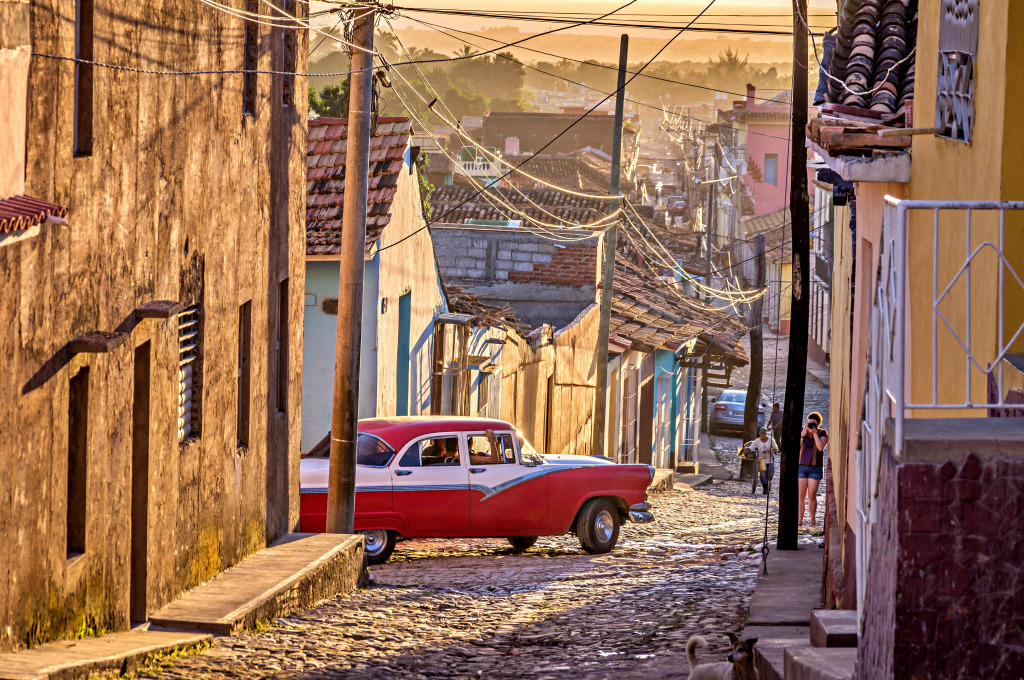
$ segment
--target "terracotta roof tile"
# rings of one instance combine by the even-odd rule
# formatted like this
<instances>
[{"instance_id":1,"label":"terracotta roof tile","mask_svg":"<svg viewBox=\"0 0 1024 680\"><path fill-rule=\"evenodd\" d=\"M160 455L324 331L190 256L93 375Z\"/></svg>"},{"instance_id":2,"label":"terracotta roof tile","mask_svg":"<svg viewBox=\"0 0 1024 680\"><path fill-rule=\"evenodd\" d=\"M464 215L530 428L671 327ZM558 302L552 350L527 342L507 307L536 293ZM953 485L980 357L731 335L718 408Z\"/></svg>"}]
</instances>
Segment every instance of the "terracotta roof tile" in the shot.
<instances>
[{"instance_id":1,"label":"terracotta roof tile","mask_svg":"<svg viewBox=\"0 0 1024 680\"><path fill-rule=\"evenodd\" d=\"M345 183L345 166L347 138L347 120L323 117L310 122L307 147L307 199L306 226L308 254L334 254L340 252ZM403 158L409 141L411 126L408 119L399 117L379 117L371 142L367 207L367 249L379 238L381 230L389 223L391 206L397 189L398 174L403 166Z\"/></svg>"},{"instance_id":2,"label":"terracotta roof tile","mask_svg":"<svg viewBox=\"0 0 1024 680\"><path fill-rule=\"evenodd\" d=\"M68 214L68 209L63 206L38 199L25 195L19 195L0 200L0 233L25 230L42 223L50 216L65 218Z\"/></svg>"},{"instance_id":3,"label":"terracotta roof tile","mask_svg":"<svg viewBox=\"0 0 1024 680\"><path fill-rule=\"evenodd\" d=\"M732 365L742 365L748 362L741 340L745 327L736 317L682 292L671 283L658 278L647 270L635 264L620 250L616 255L616 269L613 287L610 332L615 336L633 343L654 348L682 344L694 338L713 347Z\"/></svg>"}]
</instances>

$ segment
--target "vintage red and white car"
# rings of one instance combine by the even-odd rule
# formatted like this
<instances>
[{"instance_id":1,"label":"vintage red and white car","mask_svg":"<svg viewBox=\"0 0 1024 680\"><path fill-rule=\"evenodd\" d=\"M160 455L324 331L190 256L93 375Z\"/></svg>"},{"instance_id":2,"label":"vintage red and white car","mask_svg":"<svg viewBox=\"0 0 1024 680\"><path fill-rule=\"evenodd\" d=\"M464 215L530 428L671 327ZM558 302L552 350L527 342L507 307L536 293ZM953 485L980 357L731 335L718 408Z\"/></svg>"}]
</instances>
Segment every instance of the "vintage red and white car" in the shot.
<instances>
[{"instance_id":1,"label":"vintage red and white car","mask_svg":"<svg viewBox=\"0 0 1024 680\"><path fill-rule=\"evenodd\" d=\"M364 534L367 559L373 564L387 561L399 538L506 537L514 549L526 550L542 535L576 534L583 549L591 553L606 553L615 546L622 521L648 522L653 520L646 492L655 472L649 465L617 465L605 458L589 456L540 456L507 421L460 417L398 417L361 420L359 426L356 483L355 530ZM324 532L326 521L329 456L324 452L301 459L301 532Z\"/></svg>"}]
</instances>

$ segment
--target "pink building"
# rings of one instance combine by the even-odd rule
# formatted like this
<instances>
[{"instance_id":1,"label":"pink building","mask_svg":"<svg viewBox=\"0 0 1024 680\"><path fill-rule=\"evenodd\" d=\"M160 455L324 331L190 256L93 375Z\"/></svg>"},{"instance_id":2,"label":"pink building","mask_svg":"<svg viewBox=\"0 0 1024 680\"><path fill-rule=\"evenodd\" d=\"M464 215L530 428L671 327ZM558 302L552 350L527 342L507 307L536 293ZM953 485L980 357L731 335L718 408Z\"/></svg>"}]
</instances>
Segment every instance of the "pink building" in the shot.
<instances>
[{"instance_id":1,"label":"pink building","mask_svg":"<svg viewBox=\"0 0 1024 680\"><path fill-rule=\"evenodd\" d=\"M754 205L754 215L763 215L782 210L788 204L790 168L790 128L792 97L791 91L768 91L758 97L754 86L748 83L746 100L734 101L732 111L719 111L719 122L730 123L738 129L739 143L745 145L746 174L743 179L745 192L752 197Z\"/></svg>"}]
</instances>

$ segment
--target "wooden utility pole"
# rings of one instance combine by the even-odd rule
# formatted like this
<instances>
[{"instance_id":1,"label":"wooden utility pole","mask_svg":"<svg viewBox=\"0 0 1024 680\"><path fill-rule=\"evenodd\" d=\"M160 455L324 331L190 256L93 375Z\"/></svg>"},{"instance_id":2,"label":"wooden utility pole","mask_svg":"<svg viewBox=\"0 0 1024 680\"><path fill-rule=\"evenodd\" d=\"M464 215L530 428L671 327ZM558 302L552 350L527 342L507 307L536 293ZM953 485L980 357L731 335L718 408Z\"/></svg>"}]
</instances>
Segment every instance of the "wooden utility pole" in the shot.
<instances>
[{"instance_id":1,"label":"wooden utility pole","mask_svg":"<svg viewBox=\"0 0 1024 680\"><path fill-rule=\"evenodd\" d=\"M764 295L761 295L749 305L747 324L750 330L750 375L747 388L744 415L744 441L750 441L756 437L757 429L757 410L759 406L763 375L763 313ZM755 272L753 282L753 288L758 291L763 290L766 284L765 234L754 235L753 243Z\"/></svg>"},{"instance_id":2,"label":"wooden utility pole","mask_svg":"<svg viewBox=\"0 0 1024 680\"><path fill-rule=\"evenodd\" d=\"M608 379L607 372L610 330L610 322L617 236L617 226L615 221L606 229L603 240L603 257L598 336L596 350L596 376L591 455L607 455L605 435L608 400ZM611 166L610 195L617 197L620 193L621 149L628 48L628 34L622 34L620 41L619 67L616 93ZM613 213L621 207L622 200L616 199L611 201L610 209Z\"/></svg>"},{"instance_id":3,"label":"wooden utility pole","mask_svg":"<svg viewBox=\"0 0 1024 680\"><path fill-rule=\"evenodd\" d=\"M791 173L789 202L792 234L792 282L791 315L786 389L783 410L779 496L778 550L797 549L797 526L800 510L798 506L798 469L804 406L809 315L809 206L805 141L805 130L807 122L808 40L804 19L807 15L807 0L794 0L794 32L791 151L790 169Z\"/></svg>"},{"instance_id":4,"label":"wooden utility pole","mask_svg":"<svg viewBox=\"0 0 1024 680\"><path fill-rule=\"evenodd\" d=\"M327 533L353 533L354 525L361 331L369 148L371 129L373 61L371 53L353 48L348 119L342 242L340 262L336 349L326 525ZM373 50L374 12L370 11L355 20L352 43L367 50Z\"/></svg>"}]
</instances>

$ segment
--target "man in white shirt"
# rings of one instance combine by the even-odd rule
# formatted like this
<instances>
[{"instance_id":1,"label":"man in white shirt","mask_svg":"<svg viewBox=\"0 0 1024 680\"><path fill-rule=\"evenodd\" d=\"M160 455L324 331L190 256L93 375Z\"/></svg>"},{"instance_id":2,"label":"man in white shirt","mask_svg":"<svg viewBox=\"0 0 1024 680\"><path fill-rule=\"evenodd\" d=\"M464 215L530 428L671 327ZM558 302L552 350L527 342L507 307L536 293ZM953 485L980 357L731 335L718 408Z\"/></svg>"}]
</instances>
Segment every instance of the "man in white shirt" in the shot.
<instances>
[{"instance_id":1,"label":"man in white shirt","mask_svg":"<svg viewBox=\"0 0 1024 680\"><path fill-rule=\"evenodd\" d=\"M759 427L759 437L745 445L757 455L757 462L759 473L759 477L763 490L763 494L768 494L770 485L774 475L774 465L775 455L779 450L773 438L769 436L767 428Z\"/></svg>"}]
</instances>

